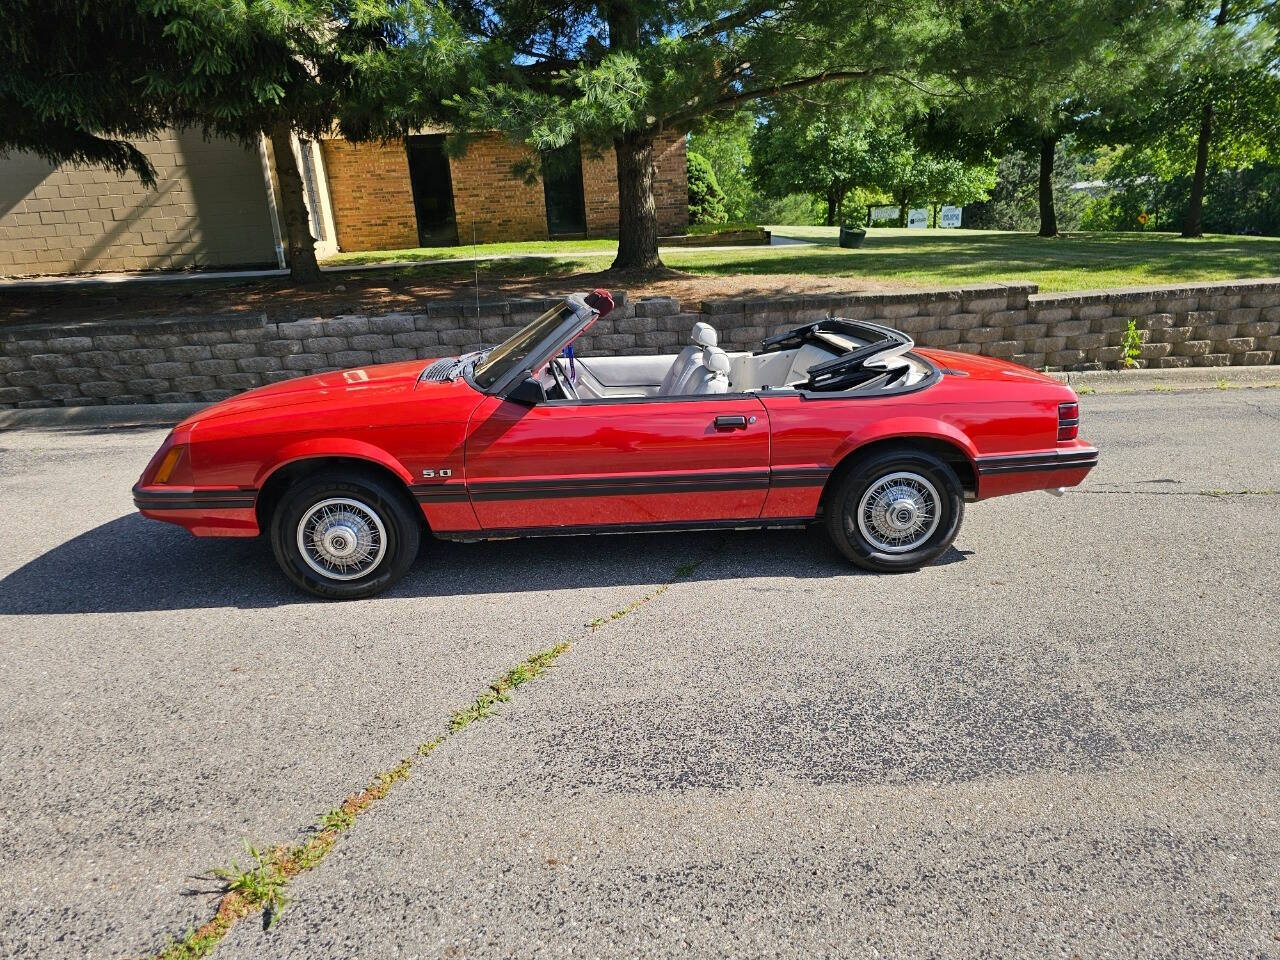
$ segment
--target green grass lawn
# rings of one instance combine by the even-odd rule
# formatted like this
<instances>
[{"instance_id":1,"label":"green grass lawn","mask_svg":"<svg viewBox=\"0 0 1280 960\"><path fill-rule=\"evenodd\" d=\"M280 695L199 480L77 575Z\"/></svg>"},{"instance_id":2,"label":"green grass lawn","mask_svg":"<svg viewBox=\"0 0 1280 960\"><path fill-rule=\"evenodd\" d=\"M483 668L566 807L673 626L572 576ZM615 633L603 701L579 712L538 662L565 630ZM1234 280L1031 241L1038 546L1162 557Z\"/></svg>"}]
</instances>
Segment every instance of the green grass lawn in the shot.
<instances>
[{"instance_id":1,"label":"green grass lawn","mask_svg":"<svg viewBox=\"0 0 1280 960\"><path fill-rule=\"evenodd\" d=\"M861 249L847 250L836 245L836 227L771 227L775 234L811 242L813 246L776 246L723 251L673 249L663 252L663 260L671 268L704 276L802 274L845 277L870 283L909 287L957 286L993 282L1034 282L1044 291L1065 291L1280 275L1280 239L1217 235L1188 241L1168 233L1080 233L1056 239L1041 239L1029 234L991 231L872 229ZM478 258L509 257L484 268L508 276L545 277L607 269L617 244L610 240L490 244L475 248ZM470 256L470 246L341 254L328 263L348 265L392 260L428 262ZM464 276L473 268L467 263L441 264L428 271L435 277Z\"/></svg>"},{"instance_id":2,"label":"green grass lawn","mask_svg":"<svg viewBox=\"0 0 1280 960\"><path fill-rule=\"evenodd\" d=\"M467 243L454 246L430 247L339 253L323 261L326 266L349 266L386 262L427 262L462 258L469 259L474 255L482 259L498 257L517 257L533 255L562 255L583 254L613 257L618 243L611 239L584 239L575 240L513 242L482 244L475 247Z\"/></svg>"}]
</instances>

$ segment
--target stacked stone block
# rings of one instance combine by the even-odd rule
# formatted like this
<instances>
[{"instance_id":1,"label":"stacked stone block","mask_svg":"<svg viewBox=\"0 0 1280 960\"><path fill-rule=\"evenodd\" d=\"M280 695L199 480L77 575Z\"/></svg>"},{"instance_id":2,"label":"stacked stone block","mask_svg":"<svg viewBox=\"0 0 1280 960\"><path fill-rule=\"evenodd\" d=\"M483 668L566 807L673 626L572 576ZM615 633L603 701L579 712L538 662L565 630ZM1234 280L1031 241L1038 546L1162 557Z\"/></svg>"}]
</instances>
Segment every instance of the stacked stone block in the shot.
<instances>
[{"instance_id":1,"label":"stacked stone block","mask_svg":"<svg viewBox=\"0 0 1280 960\"><path fill-rule=\"evenodd\" d=\"M580 354L672 354L688 343L693 324L703 319L716 327L725 350L752 350L765 337L833 314L887 324L908 332L921 345L1003 358L1032 367L1079 370L1113 368L1123 360L1125 331L1132 318L1140 341L1139 365L1159 368L1280 363L1280 281L1248 281L1158 290L1039 295L1030 284L921 292L727 299L704 302L696 313L667 297L630 302L623 292L614 293L620 307L589 330L575 347ZM427 303L412 312L274 321L247 315L58 326L0 326L0 407L212 401L258 386L321 371L458 354L503 340L557 301L543 300Z\"/></svg>"}]
</instances>

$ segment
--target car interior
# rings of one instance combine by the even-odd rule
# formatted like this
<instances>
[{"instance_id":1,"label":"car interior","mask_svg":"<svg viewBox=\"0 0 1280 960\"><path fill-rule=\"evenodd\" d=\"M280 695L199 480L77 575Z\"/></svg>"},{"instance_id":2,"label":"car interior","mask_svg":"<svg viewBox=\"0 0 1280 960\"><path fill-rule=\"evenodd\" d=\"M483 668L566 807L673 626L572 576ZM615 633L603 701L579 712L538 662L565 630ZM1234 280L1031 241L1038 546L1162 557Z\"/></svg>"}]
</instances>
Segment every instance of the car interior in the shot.
<instances>
[{"instance_id":1,"label":"car interior","mask_svg":"<svg viewBox=\"0 0 1280 960\"><path fill-rule=\"evenodd\" d=\"M577 357L565 354L551 360L537 377L551 400L597 400L733 394L775 390L856 390L861 394L891 393L920 384L935 373L930 363L908 352L913 345L910 339L893 331L899 339L891 342L876 340L877 327L832 319L830 323L820 323L764 341L761 351L728 353L718 346L718 332L707 322L694 323L688 344L677 355ZM856 365L837 362L860 351L868 353ZM840 370L842 376L814 376L825 367ZM870 332L870 336L857 336L861 329Z\"/></svg>"}]
</instances>

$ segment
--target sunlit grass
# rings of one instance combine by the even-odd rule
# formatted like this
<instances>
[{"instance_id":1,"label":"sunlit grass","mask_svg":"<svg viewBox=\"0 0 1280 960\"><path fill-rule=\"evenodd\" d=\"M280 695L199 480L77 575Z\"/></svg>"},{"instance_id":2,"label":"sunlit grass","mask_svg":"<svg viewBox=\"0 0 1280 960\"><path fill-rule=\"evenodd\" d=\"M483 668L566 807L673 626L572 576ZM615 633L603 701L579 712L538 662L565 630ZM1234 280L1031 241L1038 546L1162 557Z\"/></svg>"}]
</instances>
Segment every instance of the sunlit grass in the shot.
<instances>
[{"instance_id":1,"label":"sunlit grass","mask_svg":"<svg viewBox=\"0 0 1280 960\"><path fill-rule=\"evenodd\" d=\"M426 262L444 260L516 256L527 256L531 254L559 254L592 253L611 257L616 253L617 241L610 239L583 239L576 240L512 242L480 244L473 247L469 242L453 246L430 247L339 253L323 261L328 266L358 265L385 262Z\"/></svg>"},{"instance_id":2,"label":"sunlit grass","mask_svg":"<svg viewBox=\"0 0 1280 960\"><path fill-rule=\"evenodd\" d=\"M667 267L705 276L792 274L846 277L868 283L908 287L956 286L989 283L1032 282L1047 292L1275 276L1280 273L1280 238L1215 235L1190 241L1162 233L1080 233L1047 240L1029 234L993 231L873 229L860 249L843 249L836 245L836 227L771 227L774 233L816 244L718 251L671 249L662 254ZM608 270L617 245L610 240L486 244L476 249L486 275L514 278L550 277ZM465 278L474 270L474 263L431 263L443 259L471 256L470 246L341 254L329 263L335 265L387 261L421 261L423 265L403 268L404 276L438 279ZM554 253L562 256L529 256Z\"/></svg>"}]
</instances>

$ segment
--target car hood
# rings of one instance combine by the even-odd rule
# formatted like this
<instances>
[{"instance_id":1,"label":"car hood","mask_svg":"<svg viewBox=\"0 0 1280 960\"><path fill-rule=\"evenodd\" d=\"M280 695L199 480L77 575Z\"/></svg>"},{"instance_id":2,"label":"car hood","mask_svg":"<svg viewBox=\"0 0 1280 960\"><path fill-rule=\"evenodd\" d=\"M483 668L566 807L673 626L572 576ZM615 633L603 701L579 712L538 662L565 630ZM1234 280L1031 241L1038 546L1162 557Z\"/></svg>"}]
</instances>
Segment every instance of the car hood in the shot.
<instances>
[{"instance_id":1,"label":"car hood","mask_svg":"<svg viewBox=\"0 0 1280 960\"><path fill-rule=\"evenodd\" d=\"M426 359L376 365L299 377L250 390L207 407L186 420L179 426L190 427L199 422L307 404L325 403L364 402L386 399L391 395L412 391L417 385L426 390L446 388L451 384L425 381L419 385L419 376L432 361Z\"/></svg>"}]
</instances>

